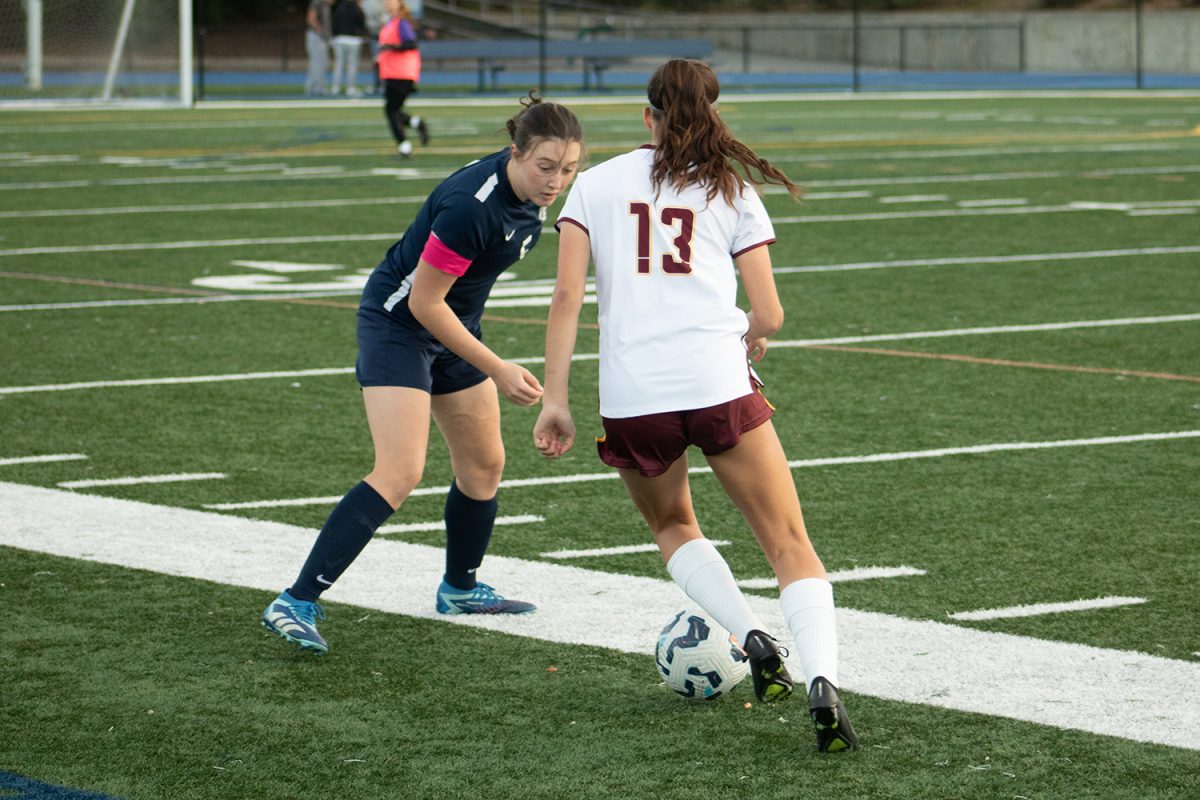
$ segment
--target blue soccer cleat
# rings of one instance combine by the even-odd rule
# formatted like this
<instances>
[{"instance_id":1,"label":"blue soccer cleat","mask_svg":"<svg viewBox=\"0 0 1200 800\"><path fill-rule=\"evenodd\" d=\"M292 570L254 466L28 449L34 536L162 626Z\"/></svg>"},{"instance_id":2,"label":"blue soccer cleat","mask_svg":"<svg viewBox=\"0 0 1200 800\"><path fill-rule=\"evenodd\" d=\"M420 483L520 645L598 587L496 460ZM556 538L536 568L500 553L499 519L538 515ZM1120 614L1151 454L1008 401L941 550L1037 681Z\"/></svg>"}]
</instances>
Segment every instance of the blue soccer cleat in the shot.
<instances>
[{"instance_id":1,"label":"blue soccer cleat","mask_svg":"<svg viewBox=\"0 0 1200 800\"><path fill-rule=\"evenodd\" d=\"M295 599L287 591L283 591L278 597L267 606L262 615L261 622L266 629L278 635L288 642L298 645L303 651L308 651L320 655L328 652L328 645L316 628L316 619L325 619L325 612L318 603Z\"/></svg>"},{"instance_id":2,"label":"blue soccer cleat","mask_svg":"<svg viewBox=\"0 0 1200 800\"><path fill-rule=\"evenodd\" d=\"M492 586L479 582L475 588L466 590L455 588L443 580L439 586L436 597L436 609L438 613L447 614L520 614L532 612L536 609L536 605L524 601L508 599L496 594Z\"/></svg>"}]
</instances>

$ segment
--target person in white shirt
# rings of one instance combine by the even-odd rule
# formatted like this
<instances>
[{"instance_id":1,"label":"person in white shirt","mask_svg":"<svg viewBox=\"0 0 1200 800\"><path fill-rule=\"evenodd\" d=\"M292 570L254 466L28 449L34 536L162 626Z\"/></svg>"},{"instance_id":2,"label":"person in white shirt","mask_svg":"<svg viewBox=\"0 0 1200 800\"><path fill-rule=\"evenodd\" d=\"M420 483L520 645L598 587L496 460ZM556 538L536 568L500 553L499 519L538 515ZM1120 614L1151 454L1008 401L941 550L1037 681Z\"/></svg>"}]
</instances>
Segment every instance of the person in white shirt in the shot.
<instances>
[{"instance_id":1,"label":"person in white shirt","mask_svg":"<svg viewBox=\"0 0 1200 800\"><path fill-rule=\"evenodd\" d=\"M859 743L837 691L838 656L832 587L808 536L788 461L770 419L773 414L749 361L760 361L784 317L774 280L768 246L776 237L756 186L764 182L783 185L796 197L800 187L734 137L716 111L719 86L715 73L702 62L678 59L663 64L650 79L643 119L654 143L607 161L578 175L556 224L560 234L558 272L548 321L543 406L534 429L534 445L553 459L572 449L577 430L569 410L568 377L590 259L594 264L600 328L600 410L605 436L597 441L601 461L618 469L631 498L648 522L671 576L694 602L732 633L748 657L757 696L766 703L785 699L794 688L781 651L747 603L724 559L702 533L694 513L688 481L687 447L698 445L734 505L741 511L777 575L782 608L807 680L809 708L821 752L855 749ZM744 313L736 304L739 275L751 309Z\"/></svg>"}]
</instances>

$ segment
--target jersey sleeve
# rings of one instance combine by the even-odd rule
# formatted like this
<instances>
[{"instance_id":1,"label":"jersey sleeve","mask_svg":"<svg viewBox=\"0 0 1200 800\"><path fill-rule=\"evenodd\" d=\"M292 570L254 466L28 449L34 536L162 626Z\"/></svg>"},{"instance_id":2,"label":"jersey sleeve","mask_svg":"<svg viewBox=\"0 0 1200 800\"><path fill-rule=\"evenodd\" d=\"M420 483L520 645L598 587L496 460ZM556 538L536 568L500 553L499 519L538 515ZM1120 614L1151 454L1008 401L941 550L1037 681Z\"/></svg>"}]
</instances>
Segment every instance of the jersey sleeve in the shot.
<instances>
[{"instance_id":1,"label":"jersey sleeve","mask_svg":"<svg viewBox=\"0 0 1200 800\"><path fill-rule=\"evenodd\" d=\"M590 233L587 219L584 188L586 184L585 175L579 175L569 191L566 201L555 224L555 229L561 233L563 223L576 225L586 233Z\"/></svg>"},{"instance_id":2,"label":"jersey sleeve","mask_svg":"<svg viewBox=\"0 0 1200 800\"><path fill-rule=\"evenodd\" d=\"M760 196L753 186L747 185L736 205L738 212L738 220L734 233L731 249L731 256L736 257L757 247L773 243L776 239L773 226Z\"/></svg>"},{"instance_id":3,"label":"jersey sleeve","mask_svg":"<svg viewBox=\"0 0 1200 800\"><path fill-rule=\"evenodd\" d=\"M433 266L444 272L457 276L464 274L469 266L487 247L490 229L484 206L473 197L454 196L435 216L431 226L431 235L425 244L421 257Z\"/></svg>"}]
</instances>

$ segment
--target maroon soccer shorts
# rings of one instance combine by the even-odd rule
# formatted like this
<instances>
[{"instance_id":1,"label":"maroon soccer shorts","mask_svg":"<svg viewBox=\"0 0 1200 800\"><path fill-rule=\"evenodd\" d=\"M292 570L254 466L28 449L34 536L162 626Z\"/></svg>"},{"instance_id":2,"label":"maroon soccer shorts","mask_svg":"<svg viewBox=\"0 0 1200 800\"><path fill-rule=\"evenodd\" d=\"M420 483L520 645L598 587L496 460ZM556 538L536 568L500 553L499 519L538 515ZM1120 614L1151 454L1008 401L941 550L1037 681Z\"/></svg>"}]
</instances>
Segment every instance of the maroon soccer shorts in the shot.
<instances>
[{"instance_id":1,"label":"maroon soccer shorts","mask_svg":"<svg viewBox=\"0 0 1200 800\"><path fill-rule=\"evenodd\" d=\"M602 418L605 435L597 440L598 455L606 465L623 469L636 469L643 477L655 477L662 474L692 445L698 446L705 455L716 455L735 446L744 433L766 422L775 411L758 389L749 394L725 403L699 409L658 413L626 418Z\"/></svg>"}]
</instances>

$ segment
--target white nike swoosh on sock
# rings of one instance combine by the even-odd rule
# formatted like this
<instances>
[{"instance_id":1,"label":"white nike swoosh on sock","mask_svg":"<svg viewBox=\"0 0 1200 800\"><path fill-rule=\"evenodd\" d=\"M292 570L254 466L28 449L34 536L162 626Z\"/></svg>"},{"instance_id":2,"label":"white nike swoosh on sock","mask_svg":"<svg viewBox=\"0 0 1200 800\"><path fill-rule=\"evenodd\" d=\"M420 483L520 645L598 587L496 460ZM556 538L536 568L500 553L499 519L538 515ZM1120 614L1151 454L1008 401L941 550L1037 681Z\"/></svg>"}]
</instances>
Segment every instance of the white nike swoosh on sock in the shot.
<instances>
[{"instance_id":1,"label":"white nike swoosh on sock","mask_svg":"<svg viewBox=\"0 0 1200 800\"><path fill-rule=\"evenodd\" d=\"M324 579L323 574L319 574L316 578L316 581L323 584L328 586L332 586L334 582Z\"/></svg>"}]
</instances>

